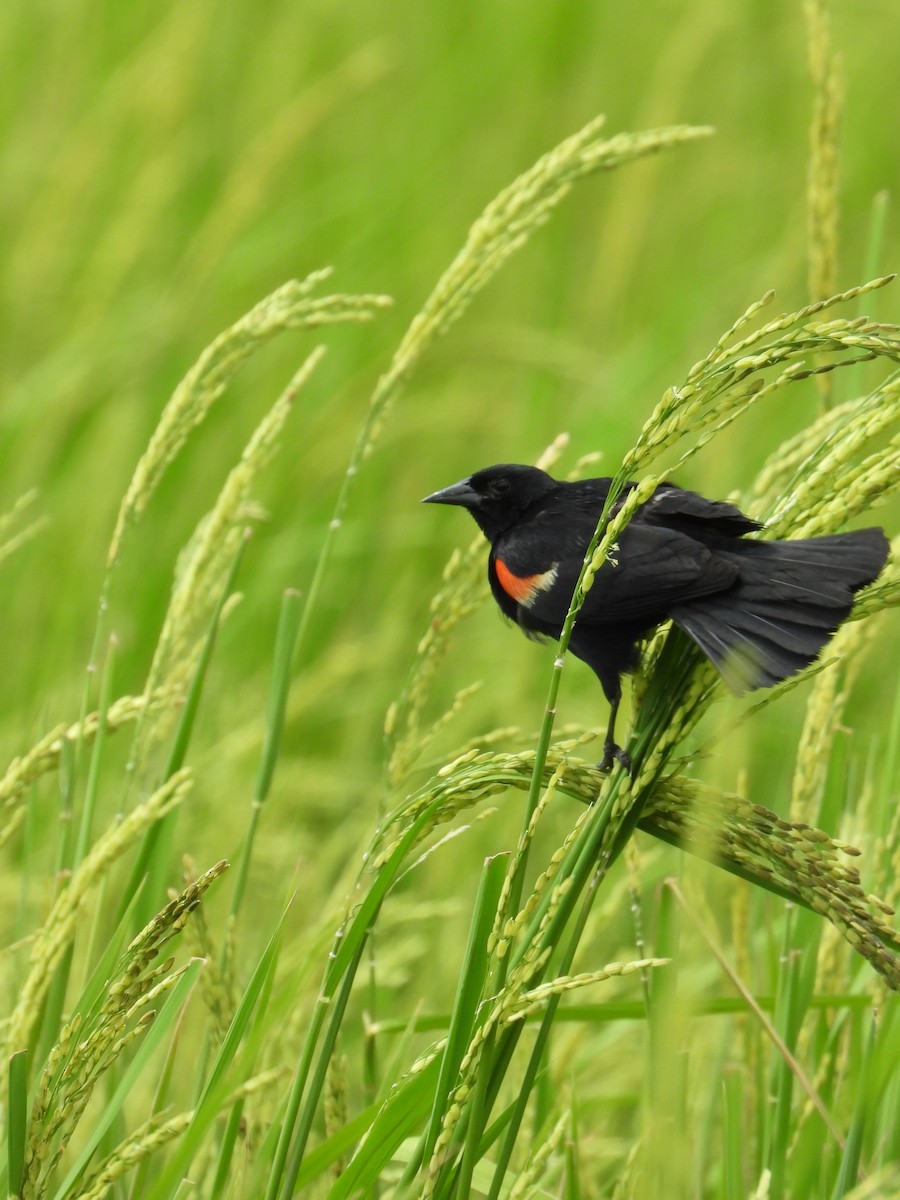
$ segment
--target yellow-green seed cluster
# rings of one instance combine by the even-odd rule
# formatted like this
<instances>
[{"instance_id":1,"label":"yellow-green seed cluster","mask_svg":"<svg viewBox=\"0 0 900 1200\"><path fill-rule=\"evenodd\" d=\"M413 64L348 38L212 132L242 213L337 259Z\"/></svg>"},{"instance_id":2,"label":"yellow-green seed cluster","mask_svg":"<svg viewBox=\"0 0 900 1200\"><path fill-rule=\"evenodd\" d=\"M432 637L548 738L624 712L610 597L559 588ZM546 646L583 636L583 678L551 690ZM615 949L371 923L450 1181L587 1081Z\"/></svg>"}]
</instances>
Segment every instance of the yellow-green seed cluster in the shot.
<instances>
[{"instance_id":1,"label":"yellow-green seed cluster","mask_svg":"<svg viewBox=\"0 0 900 1200\"><path fill-rule=\"evenodd\" d=\"M389 303L388 298L374 295L355 296L339 294L314 299L313 292L331 273L327 269L312 273L303 281L292 280L277 289L216 339L203 353L176 389L166 407L122 501L108 555L110 565L118 558L126 529L143 513L166 470L178 454L192 430L202 423L211 408L220 398L237 370L261 345L280 333L293 329L310 329L342 322L368 320Z\"/></svg>"},{"instance_id":2,"label":"yellow-green seed cluster","mask_svg":"<svg viewBox=\"0 0 900 1200\"><path fill-rule=\"evenodd\" d=\"M36 1090L27 1129L22 1200L37 1200L44 1191L66 1148L70 1135L82 1118L99 1081L153 1021L157 1003L175 984L186 968L175 968L173 957L156 963L161 950L182 928L214 880L227 868L223 861L205 873L171 901L129 945L104 989L104 998L94 1011L75 1015L66 1023L49 1055ZM148 1155L178 1136L186 1127L192 1114L184 1114L164 1123L150 1121L123 1142L96 1168L85 1185L85 1195L102 1196L114 1181ZM36 1011L14 1016L8 1045L17 1046L30 1029ZM152 802L157 819L185 788L185 778L174 777L167 800L157 795ZM68 891L85 885L77 877L88 868L96 876L97 865L89 854L77 872ZM121 822L135 824L140 807ZM40 994L32 985L31 997Z\"/></svg>"},{"instance_id":3,"label":"yellow-green seed cluster","mask_svg":"<svg viewBox=\"0 0 900 1200\"><path fill-rule=\"evenodd\" d=\"M192 783L189 772L183 771L174 775L145 801L135 807L97 839L87 856L78 866L52 906L31 947L30 967L11 1017L6 1041L11 1052L27 1045L40 1011L41 1002L50 985L55 968L71 942L82 905L87 895L107 873L112 863L153 824L178 805L188 793Z\"/></svg>"}]
</instances>

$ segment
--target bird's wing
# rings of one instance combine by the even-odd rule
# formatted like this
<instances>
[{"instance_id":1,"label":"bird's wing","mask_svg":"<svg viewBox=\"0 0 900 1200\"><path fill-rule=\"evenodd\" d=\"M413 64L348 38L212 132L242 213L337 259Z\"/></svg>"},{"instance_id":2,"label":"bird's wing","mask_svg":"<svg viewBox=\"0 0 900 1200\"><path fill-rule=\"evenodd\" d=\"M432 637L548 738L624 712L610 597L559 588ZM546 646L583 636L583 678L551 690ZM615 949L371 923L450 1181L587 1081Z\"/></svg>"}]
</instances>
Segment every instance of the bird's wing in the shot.
<instances>
[{"instance_id":1,"label":"bird's wing","mask_svg":"<svg viewBox=\"0 0 900 1200\"><path fill-rule=\"evenodd\" d=\"M696 493L682 489L673 484L666 483L659 486L651 497L641 508L635 519L646 524L657 524L687 532L695 537L702 537L707 534L717 536L737 536L763 528L761 524L747 517L735 506L726 502L709 500Z\"/></svg>"},{"instance_id":2,"label":"bird's wing","mask_svg":"<svg viewBox=\"0 0 900 1200\"><path fill-rule=\"evenodd\" d=\"M616 548L601 568L587 594L578 620L583 624L614 624L628 621L661 620L670 606L727 588L735 579L738 568L683 532L658 526L632 522L624 531ZM563 624L580 571L587 538L574 553L563 551L563 557L554 559L560 545L533 532L501 538L493 550L492 567L501 589L526 610L520 619L527 624L527 618L550 625Z\"/></svg>"}]
</instances>

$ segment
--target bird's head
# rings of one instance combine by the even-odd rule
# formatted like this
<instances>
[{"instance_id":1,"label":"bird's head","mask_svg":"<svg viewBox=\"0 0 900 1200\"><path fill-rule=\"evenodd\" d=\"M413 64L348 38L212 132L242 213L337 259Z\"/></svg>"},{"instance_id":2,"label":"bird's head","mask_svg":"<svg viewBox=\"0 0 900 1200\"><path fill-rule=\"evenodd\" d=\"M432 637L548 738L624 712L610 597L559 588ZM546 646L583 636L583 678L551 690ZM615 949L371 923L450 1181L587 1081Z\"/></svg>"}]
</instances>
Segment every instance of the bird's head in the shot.
<instances>
[{"instance_id":1,"label":"bird's head","mask_svg":"<svg viewBox=\"0 0 900 1200\"><path fill-rule=\"evenodd\" d=\"M425 497L423 502L454 505L466 508L489 539L493 540L512 526L535 504L557 487L556 481L544 471L530 466L514 464L503 464L482 469L461 481Z\"/></svg>"}]
</instances>

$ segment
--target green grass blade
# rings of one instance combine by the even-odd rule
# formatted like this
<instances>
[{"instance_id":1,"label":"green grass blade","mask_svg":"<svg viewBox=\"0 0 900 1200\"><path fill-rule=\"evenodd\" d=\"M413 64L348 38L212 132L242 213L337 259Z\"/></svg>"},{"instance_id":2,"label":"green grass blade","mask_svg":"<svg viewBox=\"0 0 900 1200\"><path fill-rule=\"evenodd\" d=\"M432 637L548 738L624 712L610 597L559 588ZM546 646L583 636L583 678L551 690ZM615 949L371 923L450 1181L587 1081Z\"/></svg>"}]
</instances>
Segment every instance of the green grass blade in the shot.
<instances>
[{"instance_id":1,"label":"green grass blade","mask_svg":"<svg viewBox=\"0 0 900 1200\"><path fill-rule=\"evenodd\" d=\"M782 1200L788 1167L787 1160L792 1132L791 1115L794 1078L791 1064L779 1055L775 1060L772 1071L771 1092L775 1099L770 1118L771 1134L767 1161L771 1176L770 1194L774 1200ZM798 1019L798 998L800 965L793 951L793 920L786 919L778 982L777 1002L774 1023L788 1049L793 1052L799 1027Z\"/></svg>"},{"instance_id":2,"label":"green grass blade","mask_svg":"<svg viewBox=\"0 0 900 1200\"><path fill-rule=\"evenodd\" d=\"M517 1142L532 1088L543 1061L555 1018L561 999L561 993L555 993L549 997L511 1114L503 1142L500 1147L487 1200L496 1200L500 1195L512 1155ZM606 870L595 866L582 900L581 908L565 943L556 972L560 977L569 973L586 926L588 917L600 883ZM572 892L577 896L585 886L579 887L573 878ZM466 1192L458 1192L461 1199Z\"/></svg>"},{"instance_id":3,"label":"green grass blade","mask_svg":"<svg viewBox=\"0 0 900 1200\"><path fill-rule=\"evenodd\" d=\"M184 1033L183 1028L187 1011L183 1009L174 1026L156 1082L152 1100L151 1117L157 1117L167 1109L177 1078ZM128 1191L127 1200L143 1200L147 1188L152 1166L150 1159L146 1159L137 1166Z\"/></svg>"},{"instance_id":4,"label":"green grass blade","mask_svg":"<svg viewBox=\"0 0 900 1200\"><path fill-rule=\"evenodd\" d=\"M232 1106L229 1112L221 1142L216 1170L210 1192L211 1200L218 1200L225 1192L229 1184L235 1148L237 1144L243 1118L244 1100L239 1098Z\"/></svg>"},{"instance_id":5,"label":"green grass blade","mask_svg":"<svg viewBox=\"0 0 900 1200\"><path fill-rule=\"evenodd\" d=\"M647 1016L647 1000L618 1000L599 1003L568 1003L556 1019L563 1023L579 1023L644 1022ZM857 1012L872 1008L876 1001L872 996L865 994L835 993L814 995L810 1000L809 1008L814 1011ZM449 1024L449 1014L424 1014L409 1021L383 1019L378 1025L378 1032L383 1034L404 1032L411 1027L414 1032L444 1032ZM715 1016L731 1014L745 1014L752 1011L742 997L716 996L692 1002L691 1013L697 1016ZM775 996L754 995L754 1006L765 1012L772 1012L775 1006ZM528 1015L524 1023L534 1023L537 1018Z\"/></svg>"},{"instance_id":6,"label":"green grass blade","mask_svg":"<svg viewBox=\"0 0 900 1200\"><path fill-rule=\"evenodd\" d=\"M263 1014L259 1006L260 998L270 991L279 954L283 915L255 969L213 1064L191 1122L159 1176L147 1193L144 1200L163 1200L173 1194L179 1181L185 1174L217 1117L230 1089L227 1074L243 1041L255 1024L259 1028Z\"/></svg>"},{"instance_id":7,"label":"green grass blade","mask_svg":"<svg viewBox=\"0 0 900 1200\"><path fill-rule=\"evenodd\" d=\"M509 859L509 855L499 855L486 860L482 871L452 1013L431 1115L423 1143L423 1162L428 1163L434 1149L451 1093L455 1085L463 1056L475 1033L477 1015L489 964L488 941L495 922L504 877Z\"/></svg>"},{"instance_id":8,"label":"green grass blade","mask_svg":"<svg viewBox=\"0 0 900 1200\"><path fill-rule=\"evenodd\" d=\"M117 639L112 635L108 641L106 657L103 664L98 705L98 725L91 752L81 818L72 863L73 868L78 866L84 859L92 842L94 817L96 806L99 777L107 735L107 714L113 698L113 682Z\"/></svg>"},{"instance_id":9,"label":"green grass blade","mask_svg":"<svg viewBox=\"0 0 900 1200\"><path fill-rule=\"evenodd\" d=\"M294 1193L295 1183L305 1155L308 1140L324 1085L329 1064L338 1038L365 944L365 940L361 940L338 989L330 1000L329 1017L317 1062L309 1083L290 1148L285 1160L284 1177L281 1193L282 1200L289 1200Z\"/></svg>"},{"instance_id":10,"label":"green grass blade","mask_svg":"<svg viewBox=\"0 0 900 1200\"><path fill-rule=\"evenodd\" d=\"M73 1012L80 1013L85 1020L90 1020L96 1013L106 996L106 987L113 974L116 962L130 937L130 920L135 910L137 899L136 895L116 928L107 938L102 952L81 991L71 1008ZM73 952L71 946L62 961L49 992L42 1023L39 1062L45 1060L58 1036L62 1021ZM94 921L100 920L100 905Z\"/></svg>"},{"instance_id":11,"label":"green grass blade","mask_svg":"<svg viewBox=\"0 0 900 1200\"><path fill-rule=\"evenodd\" d=\"M289 1096L269 1176L265 1200L276 1200L288 1163L289 1147L293 1146L290 1169L295 1177L299 1171L302 1154L296 1147L305 1145L320 1087L323 1083L327 1058L320 1058L318 1070L311 1082L310 1075L318 1040L325 1025L326 1014L334 1003L342 980L353 979L369 932L387 893L396 881L408 853L432 822L432 810L438 806L436 802L424 809L404 833L385 862L380 865L376 876L362 902L355 908L352 920L341 930L332 947L319 999L314 1010ZM310 1096L302 1118L302 1132L293 1137L308 1083L314 1094ZM338 1036L332 1008L331 1038ZM345 989L343 1003L347 1003ZM290 1183L284 1190L290 1192Z\"/></svg>"},{"instance_id":12,"label":"green grass blade","mask_svg":"<svg viewBox=\"0 0 900 1200\"><path fill-rule=\"evenodd\" d=\"M21 1050L11 1055L8 1062L7 1137L7 1170L8 1190L11 1197L20 1195L24 1175L25 1145L28 1121L27 1082L27 1051Z\"/></svg>"},{"instance_id":13,"label":"green grass blade","mask_svg":"<svg viewBox=\"0 0 900 1200\"><path fill-rule=\"evenodd\" d=\"M570 1133L565 1145L565 1170L563 1200L584 1200L584 1194L581 1187L581 1173L579 1163L579 1131L576 1107L573 1103L570 1119Z\"/></svg>"},{"instance_id":14,"label":"green grass blade","mask_svg":"<svg viewBox=\"0 0 900 1200\"><path fill-rule=\"evenodd\" d=\"M71 771L73 755L66 749L61 750L61 768L65 756L66 768L60 777L62 792L62 811L69 819L63 821L64 832L60 847L60 870L59 879L67 881L72 871L82 862L91 846L99 780L107 731L106 716L112 701L115 655L117 643L115 637L110 637L101 675L97 730L91 753L80 821L74 846L71 845L71 835L64 827L71 824L73 777ZM41 1027L41 1045L48 1047L54 1042L59 1031L69 984L73 955L71 946L59 963L47 995ZM62 747L69 748L69 741L65 739ZM93 957L88 950L88 961Z\"/></svg>"},{"instance_id":15,"label":"green grass blade","mask_svg":"<svg viewBox=\"0 0 900 1200\"><path fill-rule=\"evenodd\" d=\"M242 852L237 867L230 912L232 917L236 917L243 901L261 808L268 795L277 760L291 678L291 670L302 611L300 594L290 588L284 593L277 632L266 724L265 741L252 804L250 825L242 845Z\"/></svg>"},{"instance_id":16,"label":"green grass blade","mask_svg":"<svg viewBox=\"0 0 900 1200\"><path fill-rule=\"evenodd\" d=\"M345 973L349 964L357 955L389 890L393 887L404 865L407 856L433 822L433 810L437 807L436 803L425 808L408 827L388 857L379 867L376 875L363 901L354 908L353 918L336 939L330 956L323 989L324 994L330 994L335 984Z\"/></svg>"},{"instance_id":17,"label":"green grass blade","mask_svg":"<svg viewBox=\"0 0 900 1200\"><path fill-rule=\"evenodd\" d=\"M295 1186L298 1191L321 1176L334 1163L340 1159L349 1155L374 1124L381 1107L379 1104L372 1104L350 1118L334 1133L305 1155Z\"/></svg>"},{"instance_id":18,"label":"green grass blade","mask_svg":"<svg viewBox=\"0 0 900 1200\"><path fill-rule=\"evenodd\" d=\"M300 592L288 588L283 595L275 646L272 678L266 722L265 743L255 790L256 799L261 803L267 798L278 757L286 706L291 679L291 670L302 609Z\"/></svg>"},{"instance_id":19,"label":"green grass blade","mask_svg":"<svg viewBox=\"0 0 900 1200\"><path fill-rule=\"evenodd\" d=\"M349 1200L377 1182L380 1175L404 1140L412 1134L427 1119L440 1068L439 1060L435 1058L423 1068L408 1076L393 1089L372 1123L367 1137L342 1174L328 1193L328 1200Z\"/></svg>"},{"instance_id":20,"label":"green grass blade","mask_svg":"<svg viewBox=\"0 0 900 1200\"><path fill-rule=\"evenodd\" d=\"M430 1164L454 1089L458 1084L459 1069L467 1048L476 1036L478 1009L482 997L490 963L489 940L496 922L498 906L509 866L509 854L488 858L484 863L453 1008L450 1019L447 1039L441 1059L441 1067L428 1124L420 1144L411 1156L399 1185L400 1192L410 1188L419 1169ZM472 1106L476 1113L482 1109L485 1101L488 1073L482 1070L477 1081ZM457 1135L464 1128L471 1127L471 1110L465 1114L465 1122L457 1130ZM467 1165L464 1169L471 1178L471 1170ZM443 1169L440 1177L446 1178L447 1170Z\"/></svg>"},{"instance_id":21,"label":"green grass blade","mask_svg":"<svg viewBox=\"0 0 900 1200\"><path fill-rule=\"evenodd\" d=\"M175 827L174 812L153 825L146 834L120 902L117 919L131 903L147 876L135 923L139 929L151 919L158 896L164 892L164 880L170 868L172 839ZM215 608L181 714L163 778L168 779L183 766L215 646L224 605L233 590L246 543L246 537L240 543Z\"/></svg>"},{"instance_id":22,"label":"green grass blade","mask_svg":"<svg viewBox=\"0 0 900 1200\"><path fill-rule=\"evenodd\" d=\"M116 927L107 935L104 948L73 1006L73 1011L82 1013L86 1020L94 1016L106 997L106 989L109 981L113 976L115 966L127 943L138 898L136 894L123 913Z\"/></svg>"},{"instance_id":23,"label":"green grass blade","mask_svg":"<svg viewBox=\"0 0 900 1200\"><path fill-rule=\"evenodd\" d=\"M62 741L60 747L58 773L60 801L59 817L61 822L56 871L58 880L65 879L65 872L71 869L74 852L73 839L75 832L73 815L74 809L76 746L70 738L66 737Z\"/></svg>"},{"instance_id":24,"label":"green grass blade","mask_svg":"<svg viewBox=\"0 0 900 1200\"><path fill-rule=\"evenodd\" d=\"M870 1025L862 1061L859 1065L857 1075L861 1083L856 1092L856 1100L845 1146L841 1158L839 1171L832 1193L832 1200L840 1200L853 1190L858 1182L864 1136L867 1129L869 1115L876 1099L872 1091L871 1065L878 1040L878 1027L874 1020Z\"/></svg>"},{"instance_id":25,"label":"green grass blade","mask_svg":"<svg viewBox=\"0 0 900 1200\"><path fill-rule=\"evenodd\" d=\"M723 1200L745 1200L747 1189L744 1166L744 1159L746 1139L743 1076L740 1070L734 1067L726 1067L723 1078L723 1093L724 1111L723 1120L724 1142L723 1169Z\"/></svg>"}]
</instances>

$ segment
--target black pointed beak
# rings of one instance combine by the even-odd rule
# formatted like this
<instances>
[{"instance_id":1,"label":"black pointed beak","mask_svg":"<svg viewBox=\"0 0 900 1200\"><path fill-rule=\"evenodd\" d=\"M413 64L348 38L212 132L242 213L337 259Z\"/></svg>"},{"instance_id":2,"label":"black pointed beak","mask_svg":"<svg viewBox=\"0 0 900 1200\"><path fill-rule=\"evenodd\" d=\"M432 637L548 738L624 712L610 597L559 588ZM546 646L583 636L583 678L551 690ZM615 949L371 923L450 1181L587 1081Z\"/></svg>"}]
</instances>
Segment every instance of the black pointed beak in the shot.
<instances>
[{"instance_id":1,"label":"black pointed beak","mask_svg":"<svg viewBox=\"0 0 900 1200\"><path fill-rule=\"evenodd\" d=\"M470 508L477 504L480 499L479 495L470 485L469 480L465 479L432 494L424 498L422 502L462 506L466 508Z\"/></svg>"}]
</instances>

